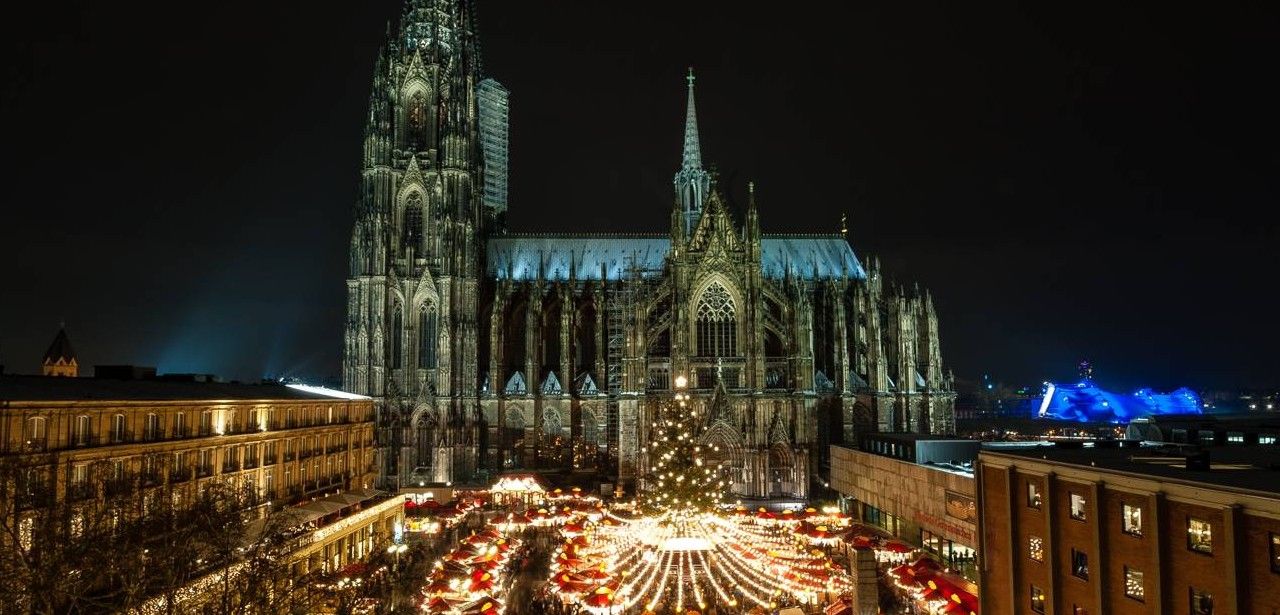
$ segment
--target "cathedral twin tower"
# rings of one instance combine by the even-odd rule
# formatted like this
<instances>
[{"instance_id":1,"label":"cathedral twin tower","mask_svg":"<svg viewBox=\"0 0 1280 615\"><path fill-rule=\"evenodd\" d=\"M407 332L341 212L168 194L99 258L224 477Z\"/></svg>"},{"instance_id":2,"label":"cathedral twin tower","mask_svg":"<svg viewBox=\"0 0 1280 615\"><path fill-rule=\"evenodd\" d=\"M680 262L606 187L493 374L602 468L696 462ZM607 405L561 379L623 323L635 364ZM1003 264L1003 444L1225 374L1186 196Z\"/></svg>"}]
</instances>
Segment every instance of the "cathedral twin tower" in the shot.
<instances>
[{"instance_id":1,"label":"cathedral twin tower","mask_svg":"<svg viewBox=\"0 0 1280 615\"><path fill-rule=\"evenodd\" d=\"M668 232L657 234L514 234L506 232L507 91L482 75L471 4L465 0L408 0L403 17L378 56L365 131L361 190L351 242L344 354L344 389L377 398L380 466L385 486L474 480L506 471L586 471L631 487L643 473L648 421L670 398L674 377L685 374L705 421L703 439L717 446L734 492L745 498L804 497L827 457L827 443L849 442L867 431L952 432L954 395L940 358L937 318L929 295L885 285L875 261L860 262L842 234L776 235L762 233L753 187L744 211L733 211L701 162L692 73L687 77L687 109L682 163L676 174Z\"/></svg>"}]
</instances>

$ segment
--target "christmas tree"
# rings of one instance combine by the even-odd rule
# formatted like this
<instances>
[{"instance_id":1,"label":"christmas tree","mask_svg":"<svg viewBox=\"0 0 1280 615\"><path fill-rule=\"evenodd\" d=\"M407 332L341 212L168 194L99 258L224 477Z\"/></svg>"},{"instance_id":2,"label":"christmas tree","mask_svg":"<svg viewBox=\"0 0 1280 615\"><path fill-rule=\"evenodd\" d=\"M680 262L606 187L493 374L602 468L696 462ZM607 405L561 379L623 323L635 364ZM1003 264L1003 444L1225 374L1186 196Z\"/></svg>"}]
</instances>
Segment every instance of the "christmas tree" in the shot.
<instances>
[{"instance_id":1,"label":"christmas tree","mask_svg":"<svg viewBox=\"0 0 1280 615\"><path fill-rule=\"evenodd\" d=\"M722 501L726 485L721 475L720 464L709 459L709 453L717 452L718 446L699 444L703 423L697 411L687 404L689 397L683 390L687 382L682 375L676 379L675 403L662 408L651 425L649 443L643 452L648 462L640 502L645 511L651 513L688 513L714 510Z\"/></svg>"}]
</instances>

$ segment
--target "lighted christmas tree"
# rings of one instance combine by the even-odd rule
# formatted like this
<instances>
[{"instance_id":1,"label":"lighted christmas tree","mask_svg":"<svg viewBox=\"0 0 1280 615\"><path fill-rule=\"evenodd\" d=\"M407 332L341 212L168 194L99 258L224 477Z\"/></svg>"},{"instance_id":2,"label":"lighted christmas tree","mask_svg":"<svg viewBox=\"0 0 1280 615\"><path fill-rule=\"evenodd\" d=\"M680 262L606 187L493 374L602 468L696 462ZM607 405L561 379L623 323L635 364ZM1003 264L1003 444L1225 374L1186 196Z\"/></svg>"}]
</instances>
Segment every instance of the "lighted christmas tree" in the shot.
<instances>
[{"instance_id":1,"label":"lighted christmas tree","mask_svg":"<svg viewBox=\"0 0 1280 615\"><path fill-rule=\"evenodd\" d=\"M655 513L671 512L678 513L700 512L712 510L722 502L726 484L721 474L721 466L710 458L709 453L717 452L719 447L699 443L703 422L697 411L687 404L689 397L683 390L687 381L681 376L676 379L677 391L674 404L664 407L657 415L650 428L649 444L643 451L648 462L640 502L646 512Z\"/></svg>"}]
</instances>

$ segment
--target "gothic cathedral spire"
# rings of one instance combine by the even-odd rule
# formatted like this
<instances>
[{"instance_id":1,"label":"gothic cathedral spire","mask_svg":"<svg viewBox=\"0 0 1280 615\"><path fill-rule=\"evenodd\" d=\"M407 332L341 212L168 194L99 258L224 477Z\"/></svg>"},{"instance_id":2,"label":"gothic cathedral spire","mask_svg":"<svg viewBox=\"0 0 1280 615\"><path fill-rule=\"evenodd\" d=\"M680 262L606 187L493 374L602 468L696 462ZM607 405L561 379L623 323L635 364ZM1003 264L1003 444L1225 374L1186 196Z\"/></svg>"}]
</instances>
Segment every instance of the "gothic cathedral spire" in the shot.
<instances>
[{"instance_id":1,"label":"gothic cathedral spire","mask_svg":"<svg viewBox=\"0 0 1280 615\"><path fill-rule=\"evenodd\" d=\"M682 209L685 223L685 235L689 235L700 217L704 199L710 189L710 176L702 167L696 112L694 89L695 77L690 67L686 78L688 86L686 118L681 169L674 176L674 183L679 203Z\"/></svg>"}]
</instances>

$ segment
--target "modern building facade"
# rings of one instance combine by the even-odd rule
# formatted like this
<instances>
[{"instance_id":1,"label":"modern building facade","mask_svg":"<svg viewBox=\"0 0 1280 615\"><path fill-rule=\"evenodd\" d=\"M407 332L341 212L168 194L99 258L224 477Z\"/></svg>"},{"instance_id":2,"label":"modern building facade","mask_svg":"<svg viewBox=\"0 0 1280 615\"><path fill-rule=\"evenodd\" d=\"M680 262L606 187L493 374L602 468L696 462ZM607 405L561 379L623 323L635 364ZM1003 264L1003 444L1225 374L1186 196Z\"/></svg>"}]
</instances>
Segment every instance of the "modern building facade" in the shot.
<instances>
[{"instance_id":1,"label":"modern building facade","mask_svg":"<svg viewBox=\"0 0 1280 615\"><path fill-rule=\"evenodd\" d=\"M1201 449L1139 446L1129 445L1027 447L980 452L978 469L980 566L983 614L1043 613L1061 615L1163 613L1269 615L1280 611L1280 489L1273 447L1248 446Z\"/></svg>"},{"instance_id":2,"label":"modern building facade","mask_svg":"<svg viewBox=\"0 0 1280 615\"><path fill-rule=\"evenodd\" d=\"M830 487L840 493L841 507L861 523L877 527L931 553L950 567L976 582L977 515L976 486L972 468L981 443L971 440L952 440L913 436L909 434L875 434L862 437L861 449L842 446L831 446Z\"/></svg>"},{"instance_id":3,"label":"modern building facade","mask_svg":"<svg viewBox=\"0 0 1280 615\"><path fill-rule=\"evenodd\" d=\"M589 469L629 487L640 473L648 423L680 374L688 377L696 405L709 417L706 441L721 446L735 492L744 497L804 497L817 468L826 464L827 446L866 431L951 432L953 394L941 358L937 317L930 294L888 282L875 259L859 262L844 234L774 235L763 233L754 185L748 185L746 206L735 209L702 161L692 75L688 75L683 153L669 204L656 204L652 234L514 234L505 227L504 172L506 90L481 74L471 3L457 0L411 0L377 60L365 138L362 186L352 238L344 359L344 389L378 398L381 471L388 485L469 480L480 474L519 469Z\"/></svg>"}]
</instances>

